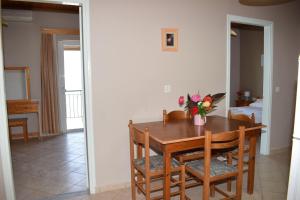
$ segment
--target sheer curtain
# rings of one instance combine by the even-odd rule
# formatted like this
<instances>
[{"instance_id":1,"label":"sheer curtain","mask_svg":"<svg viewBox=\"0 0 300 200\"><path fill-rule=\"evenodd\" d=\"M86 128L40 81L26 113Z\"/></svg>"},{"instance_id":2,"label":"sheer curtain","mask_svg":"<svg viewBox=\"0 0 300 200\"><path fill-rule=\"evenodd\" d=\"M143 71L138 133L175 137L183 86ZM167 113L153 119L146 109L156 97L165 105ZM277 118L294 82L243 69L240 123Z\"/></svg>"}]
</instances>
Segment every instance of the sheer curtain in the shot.
<instances>
[{"instance_id":1,"label":"sheer curtain","mask_svg":"<svg viewBox=\"0 0 300 200\"><path fill-rule=\"evenodd\" d=\"M41 57L41 100L42 130L43 134L59 134L60 132L59 106L58 91L58 81L57 68L55 59L54 48L53 34L49 33L42 33Z\"/></svg>"}]
</instances>

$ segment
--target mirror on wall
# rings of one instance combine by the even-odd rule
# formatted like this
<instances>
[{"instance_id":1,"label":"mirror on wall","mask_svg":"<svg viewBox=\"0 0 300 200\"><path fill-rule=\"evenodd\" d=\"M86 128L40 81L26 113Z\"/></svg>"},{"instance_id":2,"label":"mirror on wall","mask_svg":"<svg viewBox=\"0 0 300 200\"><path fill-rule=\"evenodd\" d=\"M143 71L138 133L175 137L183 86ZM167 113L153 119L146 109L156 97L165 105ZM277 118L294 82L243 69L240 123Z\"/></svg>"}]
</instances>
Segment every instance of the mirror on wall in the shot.
<instances>
[{"instance_id":1,"label":"mirror on wall","mask_svg":"<svg viewBox=\"0 0 300 200\"><path fill-rule=\"evenodd\" d=\"M31 99L30 90L30 67L26 66L22 66L24 67L6 67L4 68L5 72L6 98L7 100L26 99L28 100Z\"/></svg>"}]
</instances>

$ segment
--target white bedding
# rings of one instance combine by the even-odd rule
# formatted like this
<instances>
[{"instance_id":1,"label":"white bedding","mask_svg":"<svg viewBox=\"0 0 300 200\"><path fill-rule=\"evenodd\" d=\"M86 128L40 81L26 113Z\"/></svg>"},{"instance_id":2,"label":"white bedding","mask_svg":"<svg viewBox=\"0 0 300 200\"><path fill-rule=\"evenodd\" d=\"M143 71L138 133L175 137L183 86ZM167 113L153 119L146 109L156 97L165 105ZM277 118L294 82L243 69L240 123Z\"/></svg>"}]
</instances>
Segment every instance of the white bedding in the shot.
<instances>
[{"instance_id":1,"label":"white bedding","mask_svg":"<svg viewBox=\"0 0 300 200\"><path fill-rule=\"evenodd\" d=\"M250 118L253 112L255 116L255 122L258 123L262 123L262 107L256 107L247 106L243 107L230 107L230 110L232 114L244 114L249 116Z\"/></svg>"}]
</instances>

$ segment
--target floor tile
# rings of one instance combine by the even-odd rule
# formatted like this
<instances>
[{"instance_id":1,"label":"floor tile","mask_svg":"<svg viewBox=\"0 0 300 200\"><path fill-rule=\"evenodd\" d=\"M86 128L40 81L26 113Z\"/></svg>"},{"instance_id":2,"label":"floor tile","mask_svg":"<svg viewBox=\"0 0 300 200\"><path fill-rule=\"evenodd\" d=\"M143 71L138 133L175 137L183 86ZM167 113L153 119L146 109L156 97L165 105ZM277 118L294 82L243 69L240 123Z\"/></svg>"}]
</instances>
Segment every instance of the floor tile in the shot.
<instances>
[{"instance_id":1,"label":"floor tile","mask_svg":"<svg viewBox=\"0 0 300 200\"><path fill-rule=\"evenodd\" d=\"M87 171L85 155L85 141L83 133L72 133L40 140L31 140L26 144L22 141L15 141L11 142L12 161L13 165L14 179L16 187L16 194L17 200L36 200L56 198L59 194L83 191L87 191L87 184L82 184L87 182Z\"/></svg>"}]
</instances>

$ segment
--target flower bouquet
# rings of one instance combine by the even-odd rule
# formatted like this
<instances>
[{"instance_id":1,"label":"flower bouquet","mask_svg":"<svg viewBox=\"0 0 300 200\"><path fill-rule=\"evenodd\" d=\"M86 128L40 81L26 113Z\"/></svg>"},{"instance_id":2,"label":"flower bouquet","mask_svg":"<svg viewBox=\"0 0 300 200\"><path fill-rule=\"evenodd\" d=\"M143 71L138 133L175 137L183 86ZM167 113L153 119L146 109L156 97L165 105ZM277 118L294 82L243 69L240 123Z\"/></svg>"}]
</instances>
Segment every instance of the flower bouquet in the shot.
<instances>
[{"instance_id":1,"label":"flower bouquet","mask_svg":"<svg viewBox=\"0 0 300 200\"><path fill-rule=\"evenodd\" d=\"M202 100L199 94L195 94L191 96L188 93L187 98L187 99L185 107L194 118L195 125L202 125L205 123L206 115L211 112L215 110L216 106L216 104L224 98L225 94L226 93L218 93L213 95L207 94ZM185 101L183 96L180 96L178 102L180 106L184 105Z\"/></svg>"}]
</instances>

